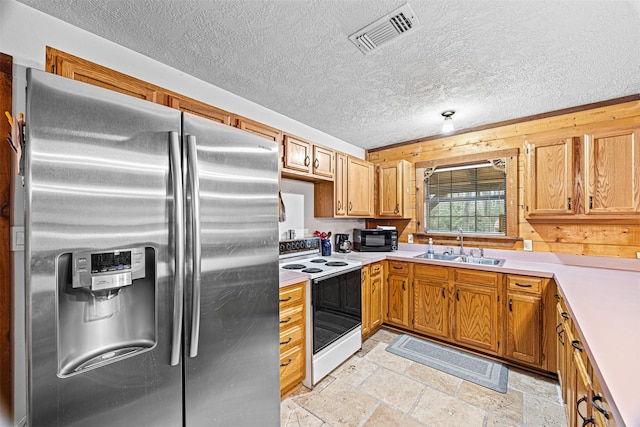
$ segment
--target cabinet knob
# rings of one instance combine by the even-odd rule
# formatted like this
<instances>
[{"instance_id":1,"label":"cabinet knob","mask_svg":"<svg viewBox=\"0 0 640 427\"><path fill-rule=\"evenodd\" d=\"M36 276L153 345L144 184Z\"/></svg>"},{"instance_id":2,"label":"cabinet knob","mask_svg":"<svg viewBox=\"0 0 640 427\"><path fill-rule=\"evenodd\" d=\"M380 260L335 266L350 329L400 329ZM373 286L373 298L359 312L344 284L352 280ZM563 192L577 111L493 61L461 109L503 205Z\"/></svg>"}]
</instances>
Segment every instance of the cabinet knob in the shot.
<instances>
[{"instance_id":1,"label":"cabinet knob","mask_svg":"<svg viewBox=\"0 0 640 427\"><path fill-rule=\"evenodd\" d=\"M306 156L304 161L304 165L307 166L309 166L310 162L310 157L308 156Z\"/></svg>"},{"instance_id":2,"label":"cabinet knob","mask_svg":"<svg viewBox=\"0 0 640 427\"><path fill-rule=\"evenodd\" d=\"M396 206L394 212L396 214L400 213L399 212L399 204L396 204Z\"/></svg>"},{"instance_id":3,"label":"cabinet knob","mask_svg":"<svg viewBox=\"0 0 640 427\"><path fill-rule=\"evenodd\" d=\"M317 169L318 169L319 165L319 160L317 159L315 159L314 164L314 168Z\"/></svg>"}]
</instances>

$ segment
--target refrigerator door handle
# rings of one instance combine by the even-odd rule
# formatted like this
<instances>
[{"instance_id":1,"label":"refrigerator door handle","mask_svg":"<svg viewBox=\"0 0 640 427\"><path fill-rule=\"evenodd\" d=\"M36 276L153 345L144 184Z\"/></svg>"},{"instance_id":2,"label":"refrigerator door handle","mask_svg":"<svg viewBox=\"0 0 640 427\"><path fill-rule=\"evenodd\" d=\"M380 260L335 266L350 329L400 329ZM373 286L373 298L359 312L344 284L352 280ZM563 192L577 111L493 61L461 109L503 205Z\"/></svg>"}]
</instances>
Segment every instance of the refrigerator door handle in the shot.
<instances>
[{"instance_id":1,"label":"refrigerator door handle","mask_svg":"<svg viewBox=\"0 0 640 427\"><path fill-rule=\"evenodd\" d=\"M188 177L191 190L192 236L193 271L192 294L192 322L189 357L193 358L197 356L199 343L200 316L201 270L200 203L199 176L196 139L194 135L187 135L188 165Z\"/></svg>"},{"instance_id":2,"label":"refrigerator door handle","mask_svg":"<svg viewBox=\"0 0 640 427\"><path fill-rule=\"evenodd\" d=\"M174 301L171 358L171 366L176 366L180 363L182 323L184 306L184 259L185 255L184 214L183 191L180 148L178 132L169 132L170 148L170 163L172 176L173 190L174 216L175 265L174 288Z\"/></svg>"}]
</instances>

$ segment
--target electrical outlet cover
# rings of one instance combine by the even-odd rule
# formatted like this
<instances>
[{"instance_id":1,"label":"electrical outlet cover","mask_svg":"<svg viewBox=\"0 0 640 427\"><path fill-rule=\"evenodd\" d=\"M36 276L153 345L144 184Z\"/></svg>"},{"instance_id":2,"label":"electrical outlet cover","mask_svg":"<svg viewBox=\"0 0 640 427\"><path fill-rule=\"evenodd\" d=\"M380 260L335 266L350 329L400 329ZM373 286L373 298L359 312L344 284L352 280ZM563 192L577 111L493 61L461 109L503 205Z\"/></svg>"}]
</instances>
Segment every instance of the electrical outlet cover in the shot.
<instances>
[{"instance_id":1,"label":"electrical outlet cover","mask_svg":"<svg viewBox=\"0 0 640 427\"><path fill-rule=\"evenodd\" d=\"M413 243L413 236L414 235L410 234L408 236L408 243L411 244Z\"/></svg>"},{"instance_id":2,"label":"electrical outlet cover","mask_svg":"<svg viewBox=\"0 0 640 427\"><path fill-rule=\"evenodd\" d=\"M524 245L524 251L531 251L533 250L532 245L532 240L525 240L523 241Z\"/></svg>"}]
</instances>

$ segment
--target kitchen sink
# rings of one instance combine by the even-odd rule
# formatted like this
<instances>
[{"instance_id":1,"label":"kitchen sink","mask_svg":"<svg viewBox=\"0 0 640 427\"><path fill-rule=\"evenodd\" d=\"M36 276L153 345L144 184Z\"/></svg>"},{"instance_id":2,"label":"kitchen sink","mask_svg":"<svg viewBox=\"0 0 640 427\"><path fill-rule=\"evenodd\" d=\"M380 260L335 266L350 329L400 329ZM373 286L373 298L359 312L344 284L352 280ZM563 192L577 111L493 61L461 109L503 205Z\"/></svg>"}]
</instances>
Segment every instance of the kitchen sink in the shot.
<instances>
[{"instance_id":1,"label":"kitchen sink","mask_svg":"<svg viewBox=\"0 0 640 427\"><path fill-rule=\"evenodd\" d=\"M429 254L425 253L416 256L413 258L418 258L438 260L474 264L496 266L501 266L505 263L505 259L477 257L462 255L438 254Z\"/></svg>"}]
</instances>

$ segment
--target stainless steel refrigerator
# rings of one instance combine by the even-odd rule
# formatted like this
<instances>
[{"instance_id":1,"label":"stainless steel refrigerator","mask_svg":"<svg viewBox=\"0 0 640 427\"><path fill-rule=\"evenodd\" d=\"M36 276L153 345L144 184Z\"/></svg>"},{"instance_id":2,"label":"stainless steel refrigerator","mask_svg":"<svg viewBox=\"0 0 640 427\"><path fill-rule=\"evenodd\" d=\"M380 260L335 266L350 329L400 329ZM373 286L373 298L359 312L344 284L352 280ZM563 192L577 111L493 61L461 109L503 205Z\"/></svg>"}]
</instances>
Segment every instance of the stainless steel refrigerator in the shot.
<instances>
[{"instance_id":1,"label":"stainless steel refrigerator","mask_svg":"<svg viewBox=\"0 0 640 427\"><path fill-rule=\"evenodd\" d=\"M35 70L27 70L27 96L25 178L28 389L28 424L34 426L279 426L278 224L278 147L273 142L212 121L101 88Z\"/></svg>"}]
</instances>

